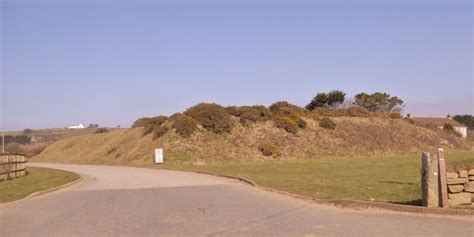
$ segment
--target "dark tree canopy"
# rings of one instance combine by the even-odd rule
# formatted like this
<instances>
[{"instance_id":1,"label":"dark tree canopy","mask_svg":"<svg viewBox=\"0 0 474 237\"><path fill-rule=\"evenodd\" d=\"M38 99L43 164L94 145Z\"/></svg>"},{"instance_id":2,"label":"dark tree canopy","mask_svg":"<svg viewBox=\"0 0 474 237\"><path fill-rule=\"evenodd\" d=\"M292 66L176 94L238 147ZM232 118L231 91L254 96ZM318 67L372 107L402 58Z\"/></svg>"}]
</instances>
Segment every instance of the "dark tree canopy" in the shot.
<instances>
[{"instance_id":1,"label":"dark tree canopy","mask_svg":"<svg viewBox=\"0 0 474 237\"><path fill-rule=\"evenodd\" d=\"M466 115L457 115L453 117L453 119L467 126L469 130L470 129L474 129L474 116L472 115L464 114Z\"/></svg>"},{"instance_id":2,"label":"dark tree canopy","mask_svg":"<svg viewBox=\"0 0 474 237\"><path fill-rule=\"evenodd\" d=\"M355 95L355 104L365 108L370 111L375 112L397 112L401 111L404 105L402 100L395 96L391 96L386 93L376 92L372 94L362 93Z\"/></svg>"},{"instance_id":3,"label":"dark tree canopy","mask_svg":"<svg viewBox=\"0 0 474 237\"><path fill-rule=\"evenodd\" d=\"M328 93L317 93L315 97L312 100L305 108L309 110L314 110L318 108L333 108L342 103L345 101L345 95L347 94L342 91L338 90L334 90Z\"/></svg>"}]
</instances>

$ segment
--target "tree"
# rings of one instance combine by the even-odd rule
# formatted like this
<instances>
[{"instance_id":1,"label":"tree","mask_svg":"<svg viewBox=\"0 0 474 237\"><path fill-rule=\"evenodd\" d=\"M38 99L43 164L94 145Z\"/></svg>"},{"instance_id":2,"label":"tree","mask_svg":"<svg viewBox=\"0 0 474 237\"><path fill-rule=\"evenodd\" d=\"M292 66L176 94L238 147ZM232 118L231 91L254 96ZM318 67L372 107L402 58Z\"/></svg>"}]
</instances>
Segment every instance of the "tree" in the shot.
<instances>
[{"instance_id":1,"label":"tree","mask_svg":"<svg viewBox=\"0 0 474 237\"><path fill-rule=\"evenodd\" d=\"M30 129L28 128L23 130L23 134L26 134L24 135L32 133L33 131Z\"/></svg>"},{"instance_id":2,"label":"tree","mask_svg":"<svg viewBox=\"0 0 474 237\"><path fill-rule=\"evenodd\" d=\"M312 100L305 108L308 110L314 110L318 108L333 108L340 104L342 104L345 100L345 95L347 94L342 91L338 90L334 90L328 93L317 93L317 94Z\"/></svg>"},{"instance_id":3,"label":"tree","mask_svg":"<svg viewBox=\"0 0 474 237\"><path fill-rule=\"evenodd\" d=\"M305 108L312 111L313 110L314 110L317 108L323 107L326 105L328 98L327 94L325 93L317 93L317 94L312 100Z\"/></svg>"},{"instance_id":4,"label":"tree","mask_svg":"<svg viewBox=\"0 0 474 237\"><path fill-rule=\"evenodd\" d=\"M331 108L335 107L340 104L342 104L345 100L345 95L347 94L342 91L338 90L334 90L330 92L329 92L327 96L327 106Z\"/></svg>"},{"instance_id":5,"label":"tree","mask_svg":"<svg viewBox=\"0 0 474 237\"><path fill-rule=\"evenodd\" d=\"M372 94L362 93L355 95L355 104L365 108L370 111L375 112L400 112L404 106L403 101L395 96L391 96L386 93L376 92Z\"/></svg>"},{"instance_id":6,"label":"tree","mask_svg":"<svg viewBox=\"0 0 474 237\"><path fill-rule=\"evenodd\" d=\"M470 129L474 129L474 116L472 115L464 114L466 115L457 115L453 117L453 119L467 126L469 130Z\"/></svg>"}]
</instances>

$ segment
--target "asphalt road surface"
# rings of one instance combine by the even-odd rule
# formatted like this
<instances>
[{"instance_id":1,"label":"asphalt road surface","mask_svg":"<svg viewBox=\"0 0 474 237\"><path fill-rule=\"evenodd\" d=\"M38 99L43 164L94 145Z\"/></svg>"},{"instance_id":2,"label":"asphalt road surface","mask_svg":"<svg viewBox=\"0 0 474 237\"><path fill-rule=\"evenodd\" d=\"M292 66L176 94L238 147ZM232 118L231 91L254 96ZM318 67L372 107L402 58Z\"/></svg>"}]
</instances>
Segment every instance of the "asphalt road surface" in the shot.
<instances>
[{"instance_id":1,"label":"asphalt road surface","mask_svg":"<svg viewBox=\"0 0 474 237\"><path fill-rule=\"evenodd\" d=\"M0 206L0 236L474 236L474 220L470 218L432 216L382 211L359 211L336 208L317 204L258 189L234 180L193 173L175 171L139 168L83 165L29 164L36 166L56 168L76 172L84 178L82 182L55 192L34 198Z\"/></svg>"}]
</instances>

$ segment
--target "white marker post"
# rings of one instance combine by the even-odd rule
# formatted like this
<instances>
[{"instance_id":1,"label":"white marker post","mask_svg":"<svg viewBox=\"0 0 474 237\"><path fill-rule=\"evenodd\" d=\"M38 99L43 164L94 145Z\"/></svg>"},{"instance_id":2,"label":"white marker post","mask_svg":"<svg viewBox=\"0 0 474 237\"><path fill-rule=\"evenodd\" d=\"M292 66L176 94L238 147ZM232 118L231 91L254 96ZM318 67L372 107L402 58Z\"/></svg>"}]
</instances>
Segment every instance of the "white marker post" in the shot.
<instances>
[{"instance_id":1,"label":"white marker post","mask_svg":"<svg viewBox=\"0 0 474 237\"><path fill-rule=\"evenodd\" d=\"M155 163L158 164L162 164L163 162L163 149L161 148L157 148L159 149L155 149Z\"/></svg>"}]
</instances>

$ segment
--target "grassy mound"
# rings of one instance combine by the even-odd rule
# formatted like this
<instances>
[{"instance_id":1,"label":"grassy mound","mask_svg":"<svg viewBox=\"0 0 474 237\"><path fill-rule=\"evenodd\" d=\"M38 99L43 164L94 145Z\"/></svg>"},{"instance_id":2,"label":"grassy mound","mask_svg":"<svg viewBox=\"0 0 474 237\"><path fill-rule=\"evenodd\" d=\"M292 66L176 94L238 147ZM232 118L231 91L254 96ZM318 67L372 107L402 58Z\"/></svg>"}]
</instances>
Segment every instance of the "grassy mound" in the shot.
<instances>
[{"instance_id":1,"label":"grassy mound","mask_svg":"<svg viewBox=\"0 0 474 237\"><path fill-rule=\"evenodd\" d=\"M230 116L233 127L229 132L221 133L216 133L200 124L195 127L196 131L185 137L181 136L173 125L173 118L161 125L170 128L157 137L152 133L144 135L144 127L111 131L106 133L92 134L68 138L57 142L47 148L33 160L40 161L71 163L107 164L117 164L143 166L152 165L155 148L164 148L165 156L165 162L171 164L198 164L217 163L235 161L251 161L275 159L289 160L315 158L329 156L373 156L393 154L419 153L442 147L448 150L473 150L471 143L445 131L436 129L430 129L414 125L401 119L393 119L386 117L332 117L331 120L337 125L334 130L320 127L320 119L316 117L302 117L306 125L304 129L299 128L295 135L275 126L274 121L270 120L241 124L239 116ZM262 142L273 144L278 150L278 155L263 154ZM226 123L230 123L226 117Z\"/></svg>"}]
</instances>

